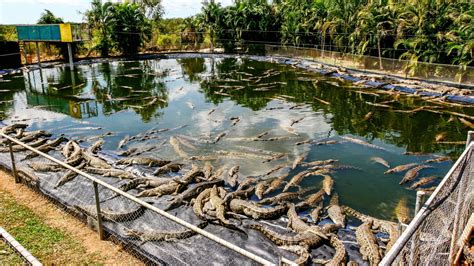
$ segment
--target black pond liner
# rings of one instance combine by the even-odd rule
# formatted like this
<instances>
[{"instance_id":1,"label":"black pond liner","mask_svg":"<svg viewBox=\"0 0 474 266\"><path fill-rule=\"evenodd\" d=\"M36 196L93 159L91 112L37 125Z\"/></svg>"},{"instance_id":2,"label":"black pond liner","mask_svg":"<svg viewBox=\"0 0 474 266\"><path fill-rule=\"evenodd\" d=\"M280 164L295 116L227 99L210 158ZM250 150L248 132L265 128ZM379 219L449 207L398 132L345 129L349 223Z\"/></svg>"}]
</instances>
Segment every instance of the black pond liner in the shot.
<instances>
[{"instance_id":1,"label":"black pond liner","mask_svg":"<svg viewBox=\"0 0 474 266\"><path fill-rule=\"evenodd\" d=\"M126 250L149 264L176 265L257 265L257 263L219 244L200 235L195 235L189 238L171 242L143 242L124 236L125 229L150 229L169 230L184 229L184 227L169 220L150 210L146 210L142 215L131 221L121 222L103 221L103 230L112 240L119 243ZM88 219L87 215L77 211L74 205L90 205L95 204L94 192L92 182L81 175L57 189L53 187L64 172L49 172L47 173L37 173L40 182L34 186L30 184L33 189L42 194L55 204L72 214L84 222ZM254 230L243 229L248 233L248 239L241 233L219 226L211 224L203 229L226 240L242 248L277 264L280 256L293 260L298 259L295 254L280 249L260 233ZM344 242L349 260L355 261L362 265L369 265L361 259L353 228L359 223L349 220L347 228L338 230L338 237ZM99 185L99 196L102 201L101 207L123 212L134 209L139 205L123 197L117 197L110 199L115 193ZM168 212L197 226L201 222L194 214L191 206L182 206ZM331 259L334 254L334 249L326 244L312 250L313 259ZM282 218L275 220L260 221L278 232L288 234L286 227L286 219ZM26 153L22 152L16 152L15 157L17 168L26 167L28 162L50 162L44 158L37 158L26 161L21 160ZM147 198L141 198L162 210L172 196L164 196L159 199ZM11 172L10 153L0 153L0 167ZM116 187L126 182L118 179L93 175ZM127 167L128 170L140 175L144 175L152 170L140 167ZM108 161L115 160L113 154L101 152L101 156ZM49 154L56 158L61 159L59 152L53 152ZM243 224L254 222L250 220L243 220ZM128 192L135 195L137 190L132 190ZM321 223L328 223L327 219Z\"/></svg>"}]
</instances>

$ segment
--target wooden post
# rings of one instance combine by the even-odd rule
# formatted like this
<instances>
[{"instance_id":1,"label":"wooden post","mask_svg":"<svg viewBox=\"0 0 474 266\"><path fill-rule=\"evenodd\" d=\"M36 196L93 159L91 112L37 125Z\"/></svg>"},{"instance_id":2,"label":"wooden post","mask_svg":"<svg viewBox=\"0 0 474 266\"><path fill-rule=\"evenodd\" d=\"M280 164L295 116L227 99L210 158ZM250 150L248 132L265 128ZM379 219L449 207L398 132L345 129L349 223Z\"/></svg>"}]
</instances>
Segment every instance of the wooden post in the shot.
<instances>
[{"instance_id":1,"label":"wooden post","mask_svg":"<svg viewBox=\"0 0 474 266\"><path fill-rule=\"evenodd\" d=\"M12 168L13 176L14 174L15 183L20 183L20 181L19 177L17 173L16 167L15 160L13 152L12 143L11 141L8 141L9 145L9 149L11 158Z\"/></svg>"},{"instance_id":2,"label":"wooden post","mask_svg":"<svg viewBox=\"0 0 474 266\"><path fill-rule=\"evenodd\" d=\"M98 186L97 182L94 181L93 183L95 196L96 209L97 213L97 232L98 230L100 240L102 240L104 239L102 223L102 220L100 206L100 202L98 190Z\"/></svg>"},{"instance_id":3,"label":"wooden post","mask_svg":"<svg viewBox=\"0 0 474 266\"><path fill-rule=\"evenodd\" d=\"M34 42L36 43L36 47L37 57L38 65L41 69L41 62L40 55L40 51L38 42Z\"/></svg>"},{"instance_id":4,"label":"wooden post","mask_svg":"<svg viewBox=\"0 0 474 266\"><path fill-rule=\"evenodd\" d=\"M68 51L68 56L69 60L70 70L73 71L74 67L73 62L72 47L71 43L69 42L67 43Z\"/></svg>"}]
</instances>

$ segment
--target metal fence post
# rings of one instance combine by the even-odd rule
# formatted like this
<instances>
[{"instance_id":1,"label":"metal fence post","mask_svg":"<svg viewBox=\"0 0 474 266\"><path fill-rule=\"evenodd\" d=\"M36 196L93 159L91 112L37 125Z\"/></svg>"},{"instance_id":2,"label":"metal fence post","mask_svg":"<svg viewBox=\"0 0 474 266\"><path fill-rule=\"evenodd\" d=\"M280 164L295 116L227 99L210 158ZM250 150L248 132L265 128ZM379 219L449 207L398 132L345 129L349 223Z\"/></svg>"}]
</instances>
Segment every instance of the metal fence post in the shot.
<instances>
[{"instance_id":1,"label":"metal fence post","mask_svg":"<svg viewBox=\"0 0 474 266\"><path fill-rule=\"evenodd\" d=\"M468 131L466 145L466 149L473 140L474 142L474 131Z\"/></svg>"},{"instance_id":2,"label":"metal fence post","mask_svg":"<svg viewBox=\"0 0 474 266\"><path fill-rule=\"evenodd\" d=\"M15 160L13 152L12 142L10 141L8 141L9 145L10 156L11 156L12 169L15 181L15 183L20 183L20 180L17 171L16 167Z\"/></svg>"},{"instance_id":3,"label":"metal fence post","mask_svg":"<svg viewBox=\"0 0 474 266\"><path fill-rule=\"evenodd\" d=\"M97 182L93 181L94 191L95 195L95 199L97 215L97 232L98 230L100 240L102 240L104 239L102 223L102 220L100 206L100 202L98 190L98 186Z\"/></svg>"}]
</instances>

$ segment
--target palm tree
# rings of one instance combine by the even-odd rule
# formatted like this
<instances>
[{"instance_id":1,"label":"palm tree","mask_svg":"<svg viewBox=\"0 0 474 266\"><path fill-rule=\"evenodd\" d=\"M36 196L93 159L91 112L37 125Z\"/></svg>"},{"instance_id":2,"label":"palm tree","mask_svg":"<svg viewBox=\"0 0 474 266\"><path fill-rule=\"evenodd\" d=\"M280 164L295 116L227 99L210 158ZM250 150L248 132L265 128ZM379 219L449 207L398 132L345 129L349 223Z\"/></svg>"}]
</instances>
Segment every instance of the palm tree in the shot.
<instances>
[{"instance_id":1,"label":"palm tree","mask_svg":"<svg viewBox=\"0 0 474 266\"><path fill-rule=\"evenodd\" d=\"M109 51L111 46L111 41L110 36L111 32L110 28L111 16L111 11L114 5L110 2L106 1L103 5L101 0L93 0L91 4L91 9L86 11L84 15L86 20L90 27L91 27L99 32L99 44L95 47L100 50L101 56L106 57L109 55Z\"/></svg>"}]
</instances>

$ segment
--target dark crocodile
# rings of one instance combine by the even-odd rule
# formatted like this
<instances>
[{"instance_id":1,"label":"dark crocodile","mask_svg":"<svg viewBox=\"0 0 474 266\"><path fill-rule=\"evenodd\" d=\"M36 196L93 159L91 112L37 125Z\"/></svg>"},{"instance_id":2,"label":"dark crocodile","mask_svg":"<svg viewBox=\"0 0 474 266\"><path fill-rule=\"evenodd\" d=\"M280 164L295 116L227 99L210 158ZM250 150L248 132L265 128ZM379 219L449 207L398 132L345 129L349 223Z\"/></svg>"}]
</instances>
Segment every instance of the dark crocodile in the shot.
<instances>
[{"instance_id":1,"label":"dark crocodile","mask_svg":"<svg viewBox=\"0 0 474 266\"><path fill-rule=\"evenodd\" d=\"M125 158L118 161L117 162L118 165L144 165L150 167L159 166L157 167L162 167L170 163L172 161L163 160L147 157L134 157L130 158Z\"/></svg>"},{"instance_id":2,"label":"dark crocodile","mask_svg":"<svg viewBox=\"0 0 474 266\"><path fill-rule=\"evenodd\" d=\"M132 229L126 229L125 235L131 238L139 239L143 242L150 241L173 241L188 238L196 234L196 232L190 229L185 229L173 231L154 230L140 231ZM206 227L208 223L206 222L202 222L196 226L202 229L202 228Z\"/></svg>"},{"instance_id":3,"label":"dark crocodile","mask_svg":"<svg viewBox=\"0 0 474 266\"><path fill-rule=\"evenodd\" d=\"M256 203L239 199L234 199L230 201L229 206L233 212L243 214L250 217L254 219L270 219L279 217L287 211L288 207L287 205L282 205L274 207L266 207L258 206Z\"/></svg>"},{"instance_id":4,"label":"dark crocodile","mask_svg":"<svg viewBox=\"0 0 474 266\"><path fill-rule=\"evenodd\" d=\"M166 211L171 210L178 207L182 205L184 201L188 201L200 194L203 191L208 188L210 188L214 186L214 185L219 186L224 185L224 180L222 180L216 179L211 181L203 182L199 183L194 186L190 188L189 188L180 194L174 197L173 198L170 203L164 210Z\"/></svg>"},{"instance_id":5,"label":"dark crocodile","mask_svg":"<svg viewBox=\"0 0 474 266\"><path fill-rule=\"evenodd\" d=\"M92 174L100 175L106 177L113 177L123 179L136 179L137 177L131 173L128 172L123 170L117 169L109 169L99 168L89 167L85 167L85 171Z\"/></svg>"},{"instance_id":6,"label":"dark crocodile","mask_svg":"<svg viewBox=\"0 0 474 266\"><path fill-rule=\"evenodd\" d=\"M136 208L130 211L122 212L118 212L102 207L101 208L101 217L106 220L118 222L123 222L135 220L139 217L144 214L146 208L140 205ZM85 213L89 216L96 218L97 216L97 210L95 205L75 205L74 207L80 211Z\"/></svg>"},{"instance_id":7,"label":"dark crocodile","mask_svg":"<svg viewBox=\"0 0 474 266\"><path fill-rule=\"evenodd\" d=\"M375 238L370 228L372 227L372 222L365 222L357 228L355 232L357 241L360 246L360 253L362 254L362 258L369 261L371 265L378 265L381 259L381 253L379 249Z\"/></svg>"}]
</instances>

